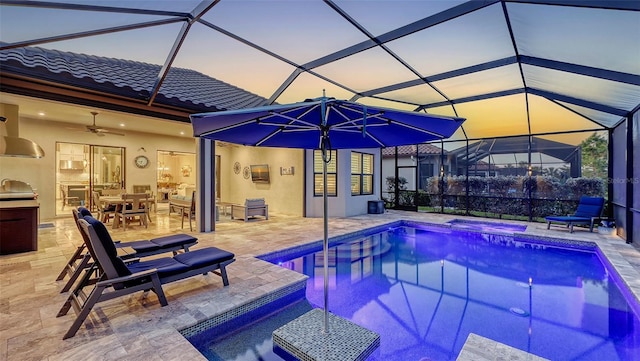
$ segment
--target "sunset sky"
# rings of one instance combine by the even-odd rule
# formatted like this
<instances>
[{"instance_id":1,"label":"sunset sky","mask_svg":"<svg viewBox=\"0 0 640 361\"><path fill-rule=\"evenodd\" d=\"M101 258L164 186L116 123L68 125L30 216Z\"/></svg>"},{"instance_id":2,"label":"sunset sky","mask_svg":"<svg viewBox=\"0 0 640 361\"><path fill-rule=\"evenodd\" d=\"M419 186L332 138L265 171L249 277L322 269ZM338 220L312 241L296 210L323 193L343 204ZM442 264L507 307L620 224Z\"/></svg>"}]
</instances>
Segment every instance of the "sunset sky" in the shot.
<instances>
[{"instance_id":1,"label":"sunset sky","mask_svg":"<svg viewBox=\"0 0 640 361\"><path fill-rule=\"evenodd\" d=\"M328 96L350 99L354 94L445 73L488 62L520 55L640 75L640 16L638 11L608 10L506 2L505 7L499 2L491 5L386 42L386 50L378 46L364 47L361 52L310 69L322 77L303 72L274 100L279 103L295 102L320 96L325 88ZM200 23L192 25L172 66L192 69L268 98L293 74L296 68L352 46L370 41L367 36L324 2L307 0L273 1L222 1L202 16L203 20L269 52L262 51ZM357 100L367 104L413 111L420 106L496 92L530 87L620 109L632 110L640 98L640 86L606 80L530 65L509 64L492 69L433 81L431 86L421 83L409 87L375 94L390 101L366 97ZM540 96L520 93L490 99L458 103L454 109L449 105L427 107L427 112L468 118L463 130L469 138L603 128L617 123L622 117L572 104L550 101ZM9 43L172 18L165 15L132 14L0 5L0 41ZM163 65L184 22L170 24L61 41L39 43L34 46L86 54L138 61ZM380 36L464 3L460 1L350 1L333 2L372 36ZM69 1L68 3L189 12L201 1L94 1ZM453 139L465 139L461 129ZM514 32L512 41L509 24Z\"/></svg>"}]
</instances>

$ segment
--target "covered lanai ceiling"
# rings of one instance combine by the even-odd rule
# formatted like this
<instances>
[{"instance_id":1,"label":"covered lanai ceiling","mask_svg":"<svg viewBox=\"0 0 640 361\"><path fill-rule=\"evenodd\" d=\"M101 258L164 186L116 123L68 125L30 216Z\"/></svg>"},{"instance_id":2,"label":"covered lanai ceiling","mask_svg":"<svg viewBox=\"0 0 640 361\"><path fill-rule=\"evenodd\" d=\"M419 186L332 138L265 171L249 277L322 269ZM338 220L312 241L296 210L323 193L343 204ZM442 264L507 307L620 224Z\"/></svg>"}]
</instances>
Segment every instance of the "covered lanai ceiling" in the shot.
<instances>
[{"instance_id":1,"label":"covered lanai ceiling","mask_svg":"<svg viewBox=\"0 0 640 361\"><path fill-rule=\"evenodd\" d=\"M111 0L60 1L55 2L1 0L0 5L0 50L34 47L156 64L160 66L148 90L147 104L156 102L159 89L172 79L166 76L171 67L191 69L264 97L267 103L289 103L320 96L325 88L327 96L387 107L463 117L468 120L453 138L458 140L490 137L608 129L640 106L640 1L569 0L491 1L269 1L186 0L178 1Z\"/></svg>"}]
</instances>

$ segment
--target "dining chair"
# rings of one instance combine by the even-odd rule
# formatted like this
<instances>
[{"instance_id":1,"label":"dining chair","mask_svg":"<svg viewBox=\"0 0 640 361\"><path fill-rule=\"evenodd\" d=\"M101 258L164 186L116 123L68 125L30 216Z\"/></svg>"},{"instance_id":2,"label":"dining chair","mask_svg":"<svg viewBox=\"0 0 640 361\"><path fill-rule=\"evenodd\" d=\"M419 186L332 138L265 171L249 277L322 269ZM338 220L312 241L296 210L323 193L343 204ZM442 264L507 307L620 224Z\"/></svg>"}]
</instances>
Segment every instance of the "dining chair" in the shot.
<instances>
[{"instance_id":1,"label":"dining chair","mask_svg":"<svg viewBox=\"0 0 640 361\"><path fill-rule=\"evenodd\" d=\"M92 196L93 202L98 212L98 219L105 223L109 221L110 219L115 217L116 211L116 206L111 204L104 204L104 202L100 200L100 193L97 191L93 191Z\"/></svg>"},{"instance_id":2,"label":"dining chair","mask_svg":"<svg viewBox=\"0 0 640 361\"><path fill-rule=\"evenodd\" d=\"M191 197L191 202L189 207L183 207L181 210L181 228L184 228L184 218L188 218L189 221L190 231L193 231L192 220L196 219L195 218L196 205L195 204L195 191L193 191Z\"/></svg>"},{"instance_id":3,"label":"dining chair","mask_svg":"<svg viewBox=\"0 0 640 361\"><path fill-rule=\"evenodd\" d=\"M77 204L81 203L78 201L80 201L79 197L72 197L68 195L67 190L64 185L60 184L60 188L62 200L62 208L60 209L64 210L64 206Z\"/></svg>"},{"instance_id":4,"label":"dining chair","mask_svg":"<svg viewBox=\"0 0 640 361\"><path fill-rule=\"evenodd\" d=\"M153 191L149 190L143 192L149 194L148 202L149 206L149 211L157 211L157 201Z\"/></svg>"},{"instance_id":5,"label":"dining chair","mask_svg":"<svg viewBox=\"0 0 640 361\"><path fill-rule=\"evenodd\" d=\"M120 196L123 192L123 190L121 189L103 189L102 191L102 195L105 196Z\"/></svg>"},{"instance_id":6,"label":"dining chair","mask_svg":"<svg viewBox=\"0 0 640 361\"><path fill-rule=\"evenodd\" d=\"M137 217L141 225L148 227L148 217L149 219L148 210L149 208L147 202L150 195L146 193L123 193L122 197L124 201L124 205L117 210L116 215L118 218L118 222L122 221L124 229L126 232L127 222L133 220Z\"/></svg>"},{"instance_id":7,"label":"dining chair","mask_svg":"<svg viewBox=\"0 0 640 361\"><path fill-rule=\"evenodd\" d=\"M151 186L149 185L132 185L133 193L145 193L151 190Z\"/></svg>"}]
</instances>

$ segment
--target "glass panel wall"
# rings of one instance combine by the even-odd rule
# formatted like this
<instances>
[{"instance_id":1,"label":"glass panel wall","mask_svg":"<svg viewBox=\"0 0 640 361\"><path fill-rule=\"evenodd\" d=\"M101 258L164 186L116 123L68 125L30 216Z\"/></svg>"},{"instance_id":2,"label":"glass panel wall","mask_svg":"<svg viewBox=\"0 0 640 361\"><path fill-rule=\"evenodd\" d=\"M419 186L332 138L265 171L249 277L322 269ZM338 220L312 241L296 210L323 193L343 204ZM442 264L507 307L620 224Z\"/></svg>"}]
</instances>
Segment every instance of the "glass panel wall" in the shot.
<instances>
[{"instance_id":1,"label":"glass panel wall","mask_svg":"<svg viewBox=\"0 0 640 361\"><path fill-rule=\"evenodd\" d=\"M351 152L351 195L368 195L373 193L373 155L359 152Z\"/></svg>"},{"instance_id":2,"label":"glass panel wall","mask_svg":"<svg viewBox=\"0 0 640 361\"><path fill-rule=\"evenodd\" d=\"M173 151L159 150L157 153L157 188L158 196L157 198L159 202L167 202L170 195L191 196L189 192L195 190L196 186L196 157L194 153L178 152Z\"/></svg>"},{"instance_id":3,"label":"glass panel wall","mask_svg":"<svg viewBox=\"0 0 640 361\"><path fill-rule=\"evenodd\" d=\"M581 195L607 197L608 135L606 131L594 132L572 132L531 136L502 137L465 141L451 141L383 149L383 179L386 183L387 192L383 194L389 208L406 209L407 205L416 205L419 211L469 215L508 219L543 221L545 216L556 214L569 214L574 212ZM395 199L391 191L398 188L404 197Z\"/></svg>"},{"instance_id":4,"label":"glass panel wall","mask_svg":"<svg viewBox=\"0 0 640 361\"><path fill-rule=\"evenodd\" d=\"M337 150L330 150L328 154L329 156L329 161L327 164L327 196L337 196ZM321 150L314 150L314 196L323 196L323 165L324 163Z\"/></svg>"},{"instance_id":5,"label":"glass panel wall","mask_svg":"<svg viewBox=\"0 0 640 361\"><path fill-rule=\"evenodd\" d=\"M69 206L86 206L93 209L95 205L91 196L95 190L100 192L104 189L121 189L125 187L124 170L125 149L120 147L111 147L72 143L58 142L56 148L57 177L56 181L59 192L58 205L56 209L56 215L68 215Z\"/></svg>"}]
</instances>

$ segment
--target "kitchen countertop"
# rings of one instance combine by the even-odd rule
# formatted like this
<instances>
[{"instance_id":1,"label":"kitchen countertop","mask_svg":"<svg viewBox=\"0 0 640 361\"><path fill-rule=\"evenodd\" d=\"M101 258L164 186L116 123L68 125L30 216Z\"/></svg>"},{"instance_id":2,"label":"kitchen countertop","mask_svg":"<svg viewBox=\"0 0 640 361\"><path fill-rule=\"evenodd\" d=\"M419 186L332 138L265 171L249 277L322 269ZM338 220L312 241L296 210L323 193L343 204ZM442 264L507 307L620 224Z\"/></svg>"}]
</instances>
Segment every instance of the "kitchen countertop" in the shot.
<instances>
[{"instance_id":1,"label":"kitchen countertop","mask_svg":"<svg viewBox=\"0 0 640 361\"><path fill-rule=\"evenodd\" d=\"M15 208L35 207L39 207L38 199L28 199L26 200L6 200L0 201L0 209Z\"/></svg>"}]
</instances>

